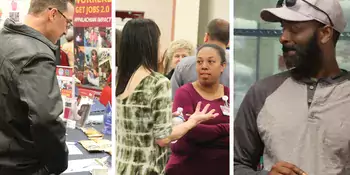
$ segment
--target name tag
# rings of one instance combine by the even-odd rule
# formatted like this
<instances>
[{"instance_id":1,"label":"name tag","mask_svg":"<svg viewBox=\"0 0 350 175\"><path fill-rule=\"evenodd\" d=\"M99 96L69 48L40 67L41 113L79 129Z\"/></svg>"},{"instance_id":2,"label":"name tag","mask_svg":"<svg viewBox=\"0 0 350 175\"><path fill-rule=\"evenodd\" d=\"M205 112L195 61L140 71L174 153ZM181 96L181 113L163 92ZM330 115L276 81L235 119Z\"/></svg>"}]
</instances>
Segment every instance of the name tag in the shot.
<instances>
[{"instance_id":1,"label":"name tag","mask_svg":"<svg viewBox=\"0 0 350 175\"><path fill-rule=\"evenodd\" d=\"M224 106L220 105L221 110L224 115L226 116L230 116L230 108L228 106Z\"/></svg>"}]
</instances>

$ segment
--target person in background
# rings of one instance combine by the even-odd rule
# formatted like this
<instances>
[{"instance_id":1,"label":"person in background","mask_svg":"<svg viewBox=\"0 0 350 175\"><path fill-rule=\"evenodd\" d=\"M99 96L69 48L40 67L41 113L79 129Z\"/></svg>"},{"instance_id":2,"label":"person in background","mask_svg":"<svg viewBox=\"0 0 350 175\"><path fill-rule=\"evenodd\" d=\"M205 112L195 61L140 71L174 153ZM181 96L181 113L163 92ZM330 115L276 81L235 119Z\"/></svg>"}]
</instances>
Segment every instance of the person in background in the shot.
<instances>
[{"instance_id":1,"label":"person in background","mask_svg":"<svg viewBox=\"0 0 350 175\"><path fill-rule=\"evenodd\" d=\"M198 125L186 134L175 143L170 145L172 153L167 166L167 175L192 175L196 174L207 175L229 175L229 122L230 118L229 113L229 97L230 89L220 83L220 77L224 70L226 65L225 51L221 47L214 44L205 44L198 48L197 56L196 70L198 77L196 81L192 83L187 83L178 89L174 98L173 111L176 111L178 107L183 108L183 114L190 114L195 111L195 107L198 102L202 102L202 104L210 104L211 109L214 109L220 113L215 119L209 120ZM227 97L226 101L223 99L225 95Z\"/></svg>"},{"instance_id":2,"label":"person in background","mask_svg":"<svg viewBox=\"0 0 350 175\"><path fill-rule=\"evenodd\" d=\"M75 53L76 57L75 55L75 65L77 65L79 70L83 70L84 68L85 60L85 56L86 58L84 51L83 53L82 47L78 46L74 46L76 47L74 48L76 52Z\"/></svg>"},{"instance_id":3,"label":"person in background","mask_svg":"<svg viewBox=\"0 0 350 175\"><path fill-rule=\"evenodd\" d=\"M165 53L164 62L164 73L168 79L172 79L171 78L174 72L174 70L176 66L180 61L182 59L185 57L192 56L194 53L194 48L192 44L188 41L183 39L179 39L181 40L176 40L171 42L170 45Z\"/></svg>"},{"instance_id":4,"label":"person in background","mask_svg":"<svg viewBox=\"0 0 350 175\"><path fill-rule=\"evenodd\" d=\"M73 52L74 48L74 33L73 28L69 28L71 29L68 29L66 34L65 37L67 41L67 42L63 44L61 49L67 54L69 65L70 67L74 67L74 50Z\"/></svg>"},{"instance_id":5,"label":"person in background","mask_svg":"<svg viewBox=\"0 0 350 175\"><path fill-rule=\"evenodd\" d=\"M112 82L112 76L111 71L113 71L109 69L108 74L109 74L106 82L103 89L102 88L101 94L99 99L100 103L104 105L105 106L107 106L108 102L111 104L112 104L112 88L111 90Z\"/></svg>"},{"instance_id":6,"label":"person in background","mask_svg":"<svg viewBox=\"0 0 350 175\"><path fill-rule=\"evenodd\" d=\"M101 47L106 48L111 48L111 42L109 40L107 30L104 26L103 29L101 26L99 29L99 37L98 37L101 41Z\"/></svg>"},{"instance_id":7,"label":"person in background","mask_svg":"<svg viewBox=\"0 0 350 175\"><path fill-rule=\"evenodd\" d=\"M88 63L87 61L86 64L89 68L86 69L86 78L84 82L87 84L89 84L98 87L100 86L99 68L99 61L98 54L96 49L92 49L90 54L91 56L91 58Z\"/></svg>"},{"instance_id":8,"label":"person in background","mask_svg":"<svg viewBox=\"0 0 350 175\"><path fill-rule=\"evenodd\" d=\"M172 98L174 98L176 90L183 85L197 80L196 63L197 59L196 56L189 56L191 57L186 57L181 60L177 65L171 78L172 94ZM210 44L215 44L219 46L225 50L229 42L229 22L225 20L221 19L215 19L210 21L207 27L207 31L204 37L204 42ZM229 87L229 67L230 59L227 59L227 65L221 77L220 82L227 87ZM226 58L230 58L227 50L226 54Z\"/></svg>"},{"instance_id":9,"label":"person in background","mask_svg":"<svg viewBox=\"0 0 350 175\"><path fill-rule=\"evenodd\" d=\"M97 29L93 27L92 27L89 34L89 40L91 45L89 46L93 47L96 47L97 45L98 36Z\"/></svg>"},{"instance_id":10,"label":"person in background","mask_svg":"<svg viewBox=\"0 0 350 175\"><path fill-rule=\"evenodd\" d=\"M336 45L340 35L347 26L339 0L321 0L313 1L307 0L285 1L279 0L275 8L262 9L260 16L266 22L279 22L282 27L282 33L279 39L282 47L283 59L288 70L284 72L268 77L255 83L248 91L237 114L234 125L234 175L245 175L249 174L256 175L307 175L350 175L350 134L350 107L350 76L348 72L339 68L336 58ZM257 166L262 155L264 168L258 171Z\"/></svg>"},{"instance_id":11,"label":"person in background","mask_svg":"<svg viewBox=\"0 0 350 175\"><path fill-rule=\"evenodd\" d=\"M164 175L166 162L168 161L168 144L172 141L180 138L191 129L202 122L216 117L219 114L214 114L215 110L208 112L209 104L201 111L201 103L197 104L197 108L187 121L173 127L172 124L171 99L170 82L165 76L157 72L157 68L159 49L160 30L155 22L149 19L132 19L127 22L123 28L119 53L119 65L117 77L116 100L116 141L116 159L116 174L121 175L141 174L144 175Z\"/></svg>"},{"instance_id":12,"label":"person in background","mask_svg":"<svg viewBox=\"0 0 350 175\"><path fill-rule=\"evenodd\" d=\"M61 49L59 50L60 54L60 62L56 64L58 65L63 66L69 66L69 62L68 55Z\"/></svg>"},{"instance_id":13,"label":"person in background","mask_svg":"<svg viewBox=\"0 0 350 175\"><path fill-rule=\"evenodd\" d=\"M89 32L90 31L92 27L87 27L89 28L85 28L83 29L84 35L83 39L84 41L84 46L87 47L91 47L91 45L89 35L90 37Z\"/></svg>"},{"instance_id":14,"label":"person in background","mask_svg":"<svg viewBox=\"0 0 350 175\"><path fill-rule=\"evenodd\" d=\"M77 45L82 46L84 46L84 37L83 39L82 32L84 31L80 32L79 32L76 37L75 39L75 43L77 43Z\"/></svg>"},{"instance_id":15,"label":"person in background","mask_svg":"<svg viewBox=\"0 0 350 175\"><path fill-rule=\"evenodd\" d=\"M59 48L56 44L59 39L63 36L72 25L72 21L74 12L74 7L73 3L67 0L31 0L27 16L25 18L24 23L16 23L10 19L6 20L3 28L0 32L0 77L0 175L27 175L60 174L65 171L68 165L68 150L66 144L66 131L64 123L59 117L63 110L61 95L56 74L56 62L55 51Z\"/></svg>"},{"instance_id":16,"label":"person in background","mask_svg":"<svg viewBox=\"0 0 350 175\"><path fill-rule=\"evenodd\" d=\"M157 69L158 72L164 75L165 75L165 68L164 61L167 54L167 48L163 53L161 57L159 57Z\"/></svg>"},{"instance_id":17,"label":"person in background","mask_svg":"<svg viewBox=\"0 0 350 175\"><path fill-rule=\"evenodd\" d=\"M90 53L91 58L90 62L90 66L92 66L94 70L95 71L97 71L93 73L96 75L97 75L98 67L99 58L98 57L98 53L96 49L92 49Z\"/></svg>"}]
</instances>

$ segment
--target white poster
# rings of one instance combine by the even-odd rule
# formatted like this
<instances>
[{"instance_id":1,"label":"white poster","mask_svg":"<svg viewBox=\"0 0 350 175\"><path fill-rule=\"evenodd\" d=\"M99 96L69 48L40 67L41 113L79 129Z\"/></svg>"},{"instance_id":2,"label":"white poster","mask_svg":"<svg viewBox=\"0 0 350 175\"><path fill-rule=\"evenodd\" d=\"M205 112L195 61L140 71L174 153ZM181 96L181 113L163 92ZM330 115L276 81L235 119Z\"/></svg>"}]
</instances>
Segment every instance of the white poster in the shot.
<instances>
[{"instance_id":1,"label":"white poster","mask_svg":"<svg viewBox=\"0 0 350 175\"><path fill-rule=\"evenodd\" d=\"M1 0L0 3L0 30L3 27L5 19L8 18L9 14L10 7L9 9L8 5L7 0L5 1Z\"/></svg>"},{"instance_id":2,"label":"white poster","mask_svg":"<svg viewBox=\"0 0 350 175\"><path fill-rule=\"evenodd\" d=\"M0 29L3 27L4 23L7 18L11 18L15 21L21 23L23 23L26 15L27 15L29 8L30 4L30 0L0 0Z\"/></svg>"}]
</instances>

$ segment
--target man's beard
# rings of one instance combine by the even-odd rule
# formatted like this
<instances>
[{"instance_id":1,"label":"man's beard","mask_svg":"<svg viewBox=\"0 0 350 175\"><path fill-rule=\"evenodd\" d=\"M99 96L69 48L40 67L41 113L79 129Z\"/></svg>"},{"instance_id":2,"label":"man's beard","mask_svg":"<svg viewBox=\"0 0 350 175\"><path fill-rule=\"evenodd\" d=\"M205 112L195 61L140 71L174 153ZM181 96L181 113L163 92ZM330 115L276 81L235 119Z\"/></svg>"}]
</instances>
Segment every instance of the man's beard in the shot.
<instances>
[{"instance_id":1,"label":"man's beard","mask_svg":"<svg viewBox=\"0 0 350 175\"><path fill-rule=\"evenodd\" d=\"M287 69L291 69L292 77L298 80L302 79L303 78L308 78L315 77L322 67L322 52L319 46L317 41L318 35L316 30L306 46L297 46L299 45L289 46L283 45L282 49L283 51L284 62L285 62ZM297 52L294 55L290 56L287 55L288 51L293 51Z\"/></svg>"}]
</instances>

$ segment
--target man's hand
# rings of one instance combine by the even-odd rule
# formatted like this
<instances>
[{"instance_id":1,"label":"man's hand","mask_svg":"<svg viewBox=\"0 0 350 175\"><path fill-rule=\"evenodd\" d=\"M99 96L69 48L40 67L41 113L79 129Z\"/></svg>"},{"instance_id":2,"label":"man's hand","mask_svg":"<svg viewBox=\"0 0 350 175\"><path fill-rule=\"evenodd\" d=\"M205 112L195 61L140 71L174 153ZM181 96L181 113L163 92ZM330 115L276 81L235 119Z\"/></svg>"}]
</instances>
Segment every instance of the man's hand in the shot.
<instances>
[{"instance_id":1,"label":"man's hand","mask_svg":"<svg viewBox=\"0 0 350 175\"><path fill-rule=\"evenodd\" d=\"M201 103L202 102L198 102L196 108L195 112L191 115L190 116L188 120L194 121L194 122L198 124L202 122L206 121L210 119L212 119L218 116L220 114L216 113L214 115L215 109L213 109L208 112L207 112L210 105L211 104L208 104L204 107L202 111L200 111ZM189 116L189 114L186 115Z\"/></svg>"},{"instance_id":2,"label":"man's hand","mask_svg":"<svg viewBox=\"0 0 350 175\"><path fill-rule=\"evenodd\" d=\"M282 161L278 162L274 165L272 167L268 175L308 175L305 172L296 166L292 164L285 162Z\"/></svg>"}]
</instances>

